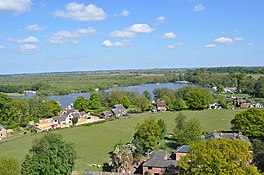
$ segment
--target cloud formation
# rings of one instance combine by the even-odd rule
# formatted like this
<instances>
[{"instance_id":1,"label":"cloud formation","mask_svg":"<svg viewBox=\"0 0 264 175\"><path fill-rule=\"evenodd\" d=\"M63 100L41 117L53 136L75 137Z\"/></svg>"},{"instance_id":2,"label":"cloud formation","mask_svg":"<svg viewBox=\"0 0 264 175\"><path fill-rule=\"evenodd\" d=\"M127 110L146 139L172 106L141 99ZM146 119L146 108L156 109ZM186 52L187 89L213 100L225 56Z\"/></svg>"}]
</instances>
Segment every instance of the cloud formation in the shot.
<instances>
[{"instance_id":1,"label":"cloud formation","mask_svg":"<svg viewBox=\"0 0 264 175\"><path fill-rule=\"evenodd\" d=\"M0 45L0 49L5 49L6 47L4 45Z\"/></svg>"},{"instance_id":2,"label":"cloud formation","mask_svg":"<svg viewBox=\"0 0 264 175\"><path fill-rule=\"evenodd\" d=\"M36 43L40 41L36 38L37 37L31 36L28 37L23 39L19 38L8 38L8 40L13 42L20 43Z\"/></svg>"},{"instance_id":3,"label":"cloud formation","mask_svg":"<svg viewBox=\"0 0 264 175\"><path fill-rule=\"evenodd\" d=\"M20 51L23 52L29 52L38 50L38 46L33 44L23 44L25 45L20 45L19 48Z\"/></svg>"},{"instance_id":4,"label":"cloud formation","mask_svg":"<svg viewBox=\"0 0 264 175\"><path fill-rule=\"evenodd\" d=\"M171 44L166 47L169 49L173 49L177 47L178 46L183 46L185 44L183 43L179 42L177 43Z\"/></svg>"},{"instance_id":5,"label":"cloud formation","mask_svg":"<svg viewBox=\"0 0 264 175\"><path fill-rule=\"evenodd\" d=\"M226 43L224 44L228 43L232 43L235 41L231 38L229 38L221 37L216 39L213 41L220 43Z\"/></svg>"},{"instance_id":6,"label":"cloud formation","mask_svg":"<svg viewBox=\"0 0 264 175\"><path fill-rule=\"evenodd\" d=\"M97 21L104 20L106 17L107 16L103 9L96 6L97 5L91 4L90 4L86 6L82 3L71 2L73 3L67 3L65 10L59 10L54 12L54 15L58 17L65 18L70 18L75 20L86 21Z\"/></svg>"},{"instance_id":7,"label":"cloud formation","mask_svg":"<svg viewBox=\"0 0 264 175\"><path fill-rule=\"evenodd\" d=\"M147 24L135 24L131 26L131 27L123 29L124 30L119 30L111 32L110 35L110 36L114 37L127 38L131 38L135 37L137 33L145 34L150 33L154 30L156 29L152 28Z\"/></svg>"},{"instance_id":8,"label":"cloud formation","mask_svg":"<svg viewBox=\"0 0 264 175\"><path fill-rule=\"evenodd\" d=\"M45 27L40 26L37 24L34 24L26 26L26 29L30 31L41 31L45 29Z\"/></svg>"},{"instance_id":9,"label":"cloud formation","mask_svg":"<svg viewBox=\"0 0 264 175\"><path fill-rule=\"evenodd\" d=\"M216 48L218 46L215 44L208 44L203 47L207 48Z\"/></svg>"},{"instance_id":10,"label":"cloud formation","mask_svg":"<svg viewBox=\"0 0 264 175\"><path fill-rule=\"evenodd\" d=\"M120 14L120 16L127 16L131 13L129 11L125 9L126 10L123 10Z\"/></svg>"},{"instance_id":11,"label":"cloud formation","mask_svg":"<svg viewBox=\"0 0 264 175\"><path fill-rule=\"evenodd\" d=\"M205 10L205 7L201 4L194 6L193 11L200 12Z\"/></svg>"},{"instance_id":12,"label":"cloud formation","mask_svg":"<svg viewBox=\"0 0 264 175\"><path fill-rule=\"evenodd\" d=\"M74 31L71 32L67 30L60 31L53 34L53 35L49 40L50 43L55 44L62 44L67 43L78 44L80 41L75 38L77 38L87 36L93 35L97 33L95 29L91 28L88 28L84 29L78 29Z\"/></svg>"},{"instance_id":13,"label":"cloud formation","mask_svg":"<svg viewBox=\"0 0 264 175\"><path fill-rule=\"evenodd\" d=\"M107 47L118 47L131 46L131 42L128 40L122 40L117 42L113 42L109 40L105 40L104 42L103 40L102 46Z\"/></svg>"},{"instance_id":14,"label":"cloud formation","mask_svg":"<svg viewBox=\"0 0 264 175\"><path fill-rule=\"evenodd\" d=\"M155 19L156 25L159 25L164 22L166 18L164 16L160 16Z\"/></svg>"},{"instance_id":15,"label":"cloud formation","mask_svg":"<svg viewBox=\"0 0 264 175\"><path fill-rule=\"evenodd\" d=\"M8 11L16 13L21 13L29 11L30 9L31 4L31 0L1 0L0 3L0 11Z\"/></svg>"},{"instance_id":16,"label":"cloud formation","mask_svg":"<svg viewBox=\"0 0 264 175\"><path fill-rule=\"evenodd\" d=\"M163 34L161 37L161 38L166 39L172 39L177 37L177 35L172 32L170 32Z\"/></svg>"}]
</instances>

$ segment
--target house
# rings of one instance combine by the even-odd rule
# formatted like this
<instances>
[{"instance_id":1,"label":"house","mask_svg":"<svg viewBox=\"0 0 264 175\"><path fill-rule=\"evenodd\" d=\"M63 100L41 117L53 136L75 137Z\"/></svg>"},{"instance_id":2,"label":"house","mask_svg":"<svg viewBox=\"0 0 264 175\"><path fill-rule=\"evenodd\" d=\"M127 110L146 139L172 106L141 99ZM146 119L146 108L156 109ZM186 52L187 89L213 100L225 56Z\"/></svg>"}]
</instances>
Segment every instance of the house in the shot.
<instances>
[{"instance_id":1,"label":"house","mask_svg":"<svg viewBox=\"0 0 264 175\"><path fill-rule=\"evenodd\" d=\"M249 99L245 98L236 98L233 100L233 104L237 107L242 108L250 108L252 104L252 103Z\"/></svg>"},{"instance_id":2,"label":"house","mask_svg":"<svg viewBox=\"0 0 264 175\"><path fill-rule=\"evenodd\" d=\"M71 124L72 122L72 118L76 117L80 119L82 117L80 113L72 109L68 110L61 111L63 112L59 115L52 118L53 125L54 124Z\"/></svg>"},{"instance_id":3,"label":"house","mask_svg":"<svg viewBox=\"0 0 264 175\"><path fill-rule=\"evenodd\" d=\"M224 138L229 139L238 139L240 140L248 143L251 144L251 143L248 137L244 136L241 132L237 133L216 133L218 132L210 134L206 136L205 135L205 140L216 139Z\"/></svg>"},{"instance_id":4,"label":"house","mask_svg":"<svg viewBox=\"0 0 264 175\"><path fill-rule=\"evenodd\" d=\"M176 161L179 161L181 156L185 156L189 151L190 153L190 146L188 145L184 145L179 147L178 147L176 151Z\"/></svg>"},{"instance_id":5,"label":"house","mask_svg":"<svg viewBox=\"0 0 264 175\"><path fill-rule=\"evenodd\" d=\"M181 170L178 170L178 161L176 161L175 154L168 154L162 151L154 151L150 154L150 158L144 162L142 166L143 170L143 175L144 175L148 172L150 172L151 175L160 175L169 174L174 175L181 174Z\"/></svg>"},{"instance_id":6,"label":"house","mask_svg":"<svg viewBox=\"0 0 264 175\"><path fill-rule=\"evenodd\" d=\"M207 109L222 109L222 107L219 103L215 102L216 103L209 104L209 108Z\"/></svg>"},{"instance_id":7,"label":"house","mask_svg":"<svg viewBox=\"0 0 264 175\"><path fill-rule=\"evenodd\" d=\"M167 109L166 102L164 100L160 99L159 98L156 102L156 105L157 111L166 111Z\"/></svg>"},{"instance_id":8,"label":"house","mask_svg":"<svg viewBox=\"0 0 264 175\"><path fill-rule=\"evenodd\" d=\"M100 118L105 118L118 117L127 115L127 114L126 110L122 104L118 104L116 105L115 105L112 107L110 111L106 111L102 112Z\"/></svg>"},{"instance_id":9,"label":"house","mask_svg":"<svg viewBox=\"0 0 264 175\"><path fill-rule=\"evenodd\" d=\"M261 103L256 101L252 103L251 107L254 108L262 108L263 107Z\"/></svg>"},{"instance_id":10,"label":"house","mask_svg":"<svg viewBox=\"0 0 264 175\"><path fill-rule=\"evenodd\" d=\"M2 139L7 137L7 131L4 126L0 124L0 140L2 140Z\"/></svg>"}]
</instances>

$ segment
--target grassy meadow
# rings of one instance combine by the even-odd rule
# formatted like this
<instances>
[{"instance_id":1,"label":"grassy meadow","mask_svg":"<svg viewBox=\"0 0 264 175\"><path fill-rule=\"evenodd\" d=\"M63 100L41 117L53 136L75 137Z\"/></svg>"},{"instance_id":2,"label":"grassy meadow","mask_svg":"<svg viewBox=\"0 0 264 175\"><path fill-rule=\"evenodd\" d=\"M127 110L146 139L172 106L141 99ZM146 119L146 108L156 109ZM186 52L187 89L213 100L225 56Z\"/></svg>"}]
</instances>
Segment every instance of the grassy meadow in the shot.
<instances>
[{"instance_id":1,"label":"grassy meadow","mask_svg":"<svg viewBox=\"0 0 264 175\"><path fill-rule=\"evenodd\" d=\"M142 123L145 119L151 116L155 117L157 119L164 119L168 127L168 132L172 132L175 126L174 119L178 112L164 112L162 113L147 113L134 115L128 116L130 117L115 120L96 125L89 126L77 127L66 129L50 131L56 133L61 134L65 140L75 143L75 147L78 155L75 168L77 171L91 170L96 169L90 166L92 164L102 165L109 162L109 152L113 150L114 145L119 142L124 143L131 141L135 131L134 128L138 123ZM230 130L230 120L238 113L243 111L241 110L205 110L201 111L182 111L189 118L196 118L201 122L202 130L210 132L214 130ZM32 145L34 140L44 135L45 133L38 134L11 139L7 142L0 143L0 156L11 156L16 158L19 162L23 161L25 156L28 152Z\"/></svg>"}]
</instances>

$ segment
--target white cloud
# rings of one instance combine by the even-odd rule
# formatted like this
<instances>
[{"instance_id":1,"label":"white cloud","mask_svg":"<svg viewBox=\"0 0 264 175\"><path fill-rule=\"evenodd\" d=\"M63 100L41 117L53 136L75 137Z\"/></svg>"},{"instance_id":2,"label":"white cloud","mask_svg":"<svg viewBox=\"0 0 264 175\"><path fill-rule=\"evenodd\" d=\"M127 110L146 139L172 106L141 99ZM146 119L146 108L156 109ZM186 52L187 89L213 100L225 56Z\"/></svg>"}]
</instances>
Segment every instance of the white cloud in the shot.
<instances>
[{"instance_id":1,"label":"white cloud","mask_svg":"<svg viewBox=\"0 0 264 175\"><path fill-rule=\"evenodd\" d=\"M155 19L156 23L156 25L159 25L164 22L166 18L163 16L159 16L161 17L158 17Z\"/></svg>"},{"instance_id":2,"label":"white cloud","mask_svg":"<svg viewBox=\"0 0 264 175\"><path fill-rule=\"evenodd\" d=\"M222 43L232 43L235 41L231 38L220 37L220 38L215 39L215 42Z\"/></svg>"},{"instance_id":3,"label":"white cloud","mask_svg":"<svg viewBox=\"0 0 264 175\"><path fill-rule=\"evenodd\" d=\"M55 44L61 44L68 43L77 44L81 41L75 39L77 38L87 36L93 35L96 34L96 30L92 28L87 28L85 29L78 29L74 31L71 32L67 30L60 31L53 34L53 35L49 40L50 43Z\"/></svg>"},{"instance_id":4,"label":"white cloud","mask_svg":"<svg viewBox=\"0 0 264 175\"><path fill-rule=\"evenodd\" d=\"M161 37L161 38L166 39L172 39L177 37L177 35L172 32L170 32L163 34Z\"/></svg>"},{"instance_id":5,"label":"white cloud","mask_svg":"<svg viewBox=\"0 0 264 175\"><path fill-rule=\"evenodd\" d=\"M147 24L135 24L131 26L131 27L123 29L124 30L119 30L111 32L110 35L113 37L127 38L131 38L135 37L137 33L144 33L144 34L152 32L152 31L156 29L152 28Z\"/></svg>"},{"instance_id":6,"label":"white cloud","mask_svg":"<svg viewBox=\"0 0 264 175\"><path fill-rule=\"evenodd\" d=\"M38 46L31 44L23 44L25 45L20 45L19 48L20 51L23 52L29 52L38 50Z\"/></svg>"},{"instance_id":7,"label":"white cloud","mask_svg":"<svg viewBox=\"0 0 264 175\"><path fill-rule=\"evenodd\" d=\"M201 4L194 6L193 10L197 12L199 12L205 10L205 7Z\"/></svg>"},{"instance_id":8,"label":"white cloud","mask_svg":"<svg viewBox=\"0 0 264 175\"><path fill-rule=\"evenodd\" d=\"M207 48L216 48L218 46L215 44L208 44L203 47Z\"/></svg>"},{"instance_id":9,"label":"white cloud","mask_svg":"<svg viewBox=\"0 0 264 175\"><path fill-rule=\"evenodd\" d=\"M129 28L126 30L128 31L136 33L150 33L154 30L156 29L152 28L147 24L135 24L133 25Z\"/></svg>"},{"instance_id":10,"label":"white cloud","mask_svg":"<svg viewBox=\"0 0 264 175\"><path fill-rule=\"evenodd\" d=\"M45 27L40 26L37 24L31 24L33 25L28 25L26 28L27 30L32 31L41 31L45 29Z\"/></svg>"},{"instance_id":11,"label":"white cloud","mask_svg":"<svg viewBox=\"0 0 264 175\"><path fill-rule=\"evenodd\" d=\"M234 38L234 40L238 42L245 40L245 39L241 37Z\"/></svg>"},{"instance_id":12,"label":"white cloud","mask_svg":"<svg viewBox=\"0 0 264 175\"><path fill-rule=\"evenodd\" d=\"M103 9L96 6L97 5L91 4L90 4L86 6L82 3L81 3L71 2L73 3L68 3L65 10L59 10L54 12L54 15L58 17L65 18L69 18L82 21L97 21L104 20L106 17L107 16Z\"/></svg>"},{"instance_id":13,"label":"white cloud","mask_svg":"<svg viewBox=\"0 0 264 175\"><path fill-rule=\"evenodd\" d=\"M5 49L6 47L4 45L0 45L0 49Z\"/></svg>"},{"instance_id":14,"label":"white cloud","mask_svg":"<svg viewBox=\"0 0 264 175\"><path fill-rule=\"evenodd\" d=\"M254 45L251 43L246 44L250 47Z\"/></svg>"},{"instance_id":15,"label":"white cloud","mask_svg":"<svg viewBox=\"0 0 264 175\"><path fill-rule=\"evenodd\" d=\"M135 33L124 30L122 31L115 31L110 33L111 36L114 37L127 38L131 38L135 37L136 34Z\"/></svg>"},{"instance_id":16,"label":"white cloud","mask_svg":"<svg viewBox=\"0 0 264 175\"><path fill-rule=\"evenodd\" d=\"M1 0L0 3L0 11L10 11L16 13L21 13L26 12L30 10L31 0Z\"/></svg>"},{"instance_id":17,"label":"white cloud","mask_svg":"<svg viewBox=\"0 0 264 175\"><path fill-rule=\"evenodd\" d=\"M127 16L131 13L129 11L125 9L126 10L124 10L119 14L122 16Z\"/></svg>"},{"instance_id":18,"label":"white cloud","mask_svg":"<svg viewBox=\"0 0 264 175\"><path fill-rule=\"evenodd\" d=\"M36 43L40 41L36 38L37 37L31 36L28 37L23 39L17 38L8 38L8 40L13 42L20 43Z\"/></svg>"},{"instance_id":19,"label":"white cloud","mask_svg":"<svg viewBox=\"0 0 264 175\"><path fill-rule=\"evenodd\" d=\"M117 42L113 42L109 40L104 40L106 41L103 41L102 45L105 47L118 47L131 46L131 42L128 40L122 40Z\"/></svg>"},{"instance_id":20,"label":"white cloud","mask_svg":"<svg viewBox=\"0 0 264 175\"><path fill-rule=\"evenodd\" d=\"M183 43L179 42L177 43L168 45L167 48L169 49L173 49L177 47L178 46L183 46L185 44Z\"/></svg>"}]
</instances>

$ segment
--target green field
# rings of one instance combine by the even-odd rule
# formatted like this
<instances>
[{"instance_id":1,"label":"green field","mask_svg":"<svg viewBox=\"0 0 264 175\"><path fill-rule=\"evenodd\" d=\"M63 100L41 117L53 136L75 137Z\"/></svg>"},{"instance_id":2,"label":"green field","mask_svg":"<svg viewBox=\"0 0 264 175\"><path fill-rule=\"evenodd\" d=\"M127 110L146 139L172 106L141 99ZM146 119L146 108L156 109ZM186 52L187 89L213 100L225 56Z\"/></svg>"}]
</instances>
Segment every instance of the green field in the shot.
<instances>
[{"instance_id":1,"label":"green field","mask_svg":"<svg viewBox=\"0 0 264 175\"><path fill-rule=\"evenodd\" d=\"M109 162L109 152L112 151L115 144L121 142L125 143L132 140L134 129L137 123L141 123L148 117L152 116L158 119L164 119L168 127L168 132L171 132L175 126L174 119L177 113L171 112L166 112L154 114L148 113L133 115L127 118L119 119L96 125L90 126L77 127L73 128L53 131L52 132L61 134L64 138L66 140L70 142L74 142L77 150L78 156L75 168L79 171L83 171L86 169L93 169L88 165L95 164L102 165ZM210 132L214 130L230 130L230 121L234 116L237 113L241 112L243 110L205 110L203 111L184 111L183 113L189 117L195 117L201 122L202 130ZM0 156L12 156L22 162L29 149L31 148L34 139L41 137L44 133L27 136L19 137L0 144Z\"/></svg>"}]
</instances>

